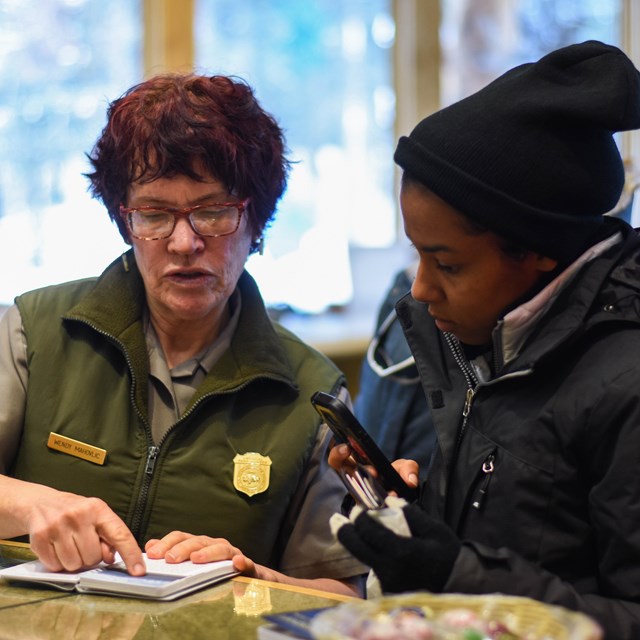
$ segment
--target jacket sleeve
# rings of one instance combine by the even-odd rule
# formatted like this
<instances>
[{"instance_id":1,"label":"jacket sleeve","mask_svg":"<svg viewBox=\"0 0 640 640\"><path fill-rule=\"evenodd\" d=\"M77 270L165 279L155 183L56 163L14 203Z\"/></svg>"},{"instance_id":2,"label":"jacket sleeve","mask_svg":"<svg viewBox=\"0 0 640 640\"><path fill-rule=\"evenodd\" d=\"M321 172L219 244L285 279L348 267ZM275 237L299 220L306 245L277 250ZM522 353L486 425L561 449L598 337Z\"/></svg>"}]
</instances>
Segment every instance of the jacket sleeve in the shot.
<instances>
[{"instance_id":1,"label":"jacket sleeve","mask_svg":"<svg viewBox=\"0 0 640 640\"><path fill-rule=\"evenodd\" d=\"M592 594L579 594L571 584L563 581L558 577L505 548L493 549L477 543L465 542L458 556L443 592L461 592L477 594L504 592L511 595L527 597L583 612L596 620L603 627L606 639L619 640L626 638L640 638L640 604Z\"/></svg>"},{"instance_id":2,"label":"jacket sleeve","mask_svg":"<svg viewBox=\"0 0 640 640\"><path fill-rule=\"evenodd\" d=\"M18 446L22 432L26 398L28 375L26 352L26 340L24 335L20 313L17 307L13 305L5 312L0 320L0 473L7 473L10 468Z\"/></svg>"}]
</instances>

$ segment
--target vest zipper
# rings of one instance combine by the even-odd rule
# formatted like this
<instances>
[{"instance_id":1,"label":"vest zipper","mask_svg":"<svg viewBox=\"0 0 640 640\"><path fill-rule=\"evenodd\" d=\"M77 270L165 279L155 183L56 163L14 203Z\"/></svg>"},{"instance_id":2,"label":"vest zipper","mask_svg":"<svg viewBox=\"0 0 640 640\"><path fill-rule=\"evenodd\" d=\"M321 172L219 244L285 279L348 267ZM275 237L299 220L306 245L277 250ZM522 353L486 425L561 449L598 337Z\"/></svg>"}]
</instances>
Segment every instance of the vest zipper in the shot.
<instances>
[{"instance_id":1,"label":"vest zipper","mask_svg":"<svg viewBox=\"0 0 640 640\"><path fill-rule=\"evenodd\" d=\"M158 457L158 451L161 449L152 444L147 451L147 464L145 468L144 467L144 472L149 476L153 476L153 470L156 465L156 461Z\"/></svg>"},{"instance_id":2,"label":"vest zipper","mask_svg":"<svg viewBox=\"0 0 640 640\"><path fill-rule=\"evenodd\" d=\"M146 464L145 469L145 474L152 475L154 470L155 464L158 454L159 450L158 446L153 445L148 448L148 452Z\"/></svg>"},{"instance_id":3,"label":"vest zipper","mask_svg":"<svg viewBox=\"0 0 640 640\"><path fill-rule=\"evenodd\" d=\"M147 497L150 484L150 480L159 451L159 447L155 447L150 443L147 450L147 457L145 469L145 476L143 480L143 485L137 498L136 503L129 527L134 537L138 539L138 531ZM82 322L107 339L118 346L127 364L131 377L132 382L130 393L130 401L143 425L144 424L147 441L151 443L150 427L139 409L135 400L135 391L137 384L137 380L133 366L124 344L111 334L97 327L93 324L83 319L82 320L69 316L69 320Z\"/></svg>"},{"instance_id":4,"label":"vest zipper","mask_svg":"<svg viewBox=\"0 0 640 640\"><path fill-rule=\"evenodd\" d=\"M154 472L156 463L163 445L172 431L181 423L205 400L214 395L223 395L227 393L234 393L250 384L255 378L253 378L225 392L213 392L204 395L166 431L157 445L153 445L147 429L147 439L149 443L142 486L137 499L131 521L131 530L136 539L138 538L143 517L146 510L148 495Z\"/></svg>"},{"instance_id":5,"label":"vest zipper","mask_svg":"<svg viewBox=\"0 0 640 640\"><path fill-rule=\"evenodd\" d=\"M154 445L149 445L147 451L147 455L144 473L143 483L137 499L135 508L131 524L131 530L137 540L142 518L146 505L150 486L157 458L161 447Z\"/></svg>"},{"instance_id":6,"label":"vest zipper","mask_svg":"<svg viewBox=\"0 0 640 640\"><path fill-rule=\"evenodd\" d=\"M131 404L135 409L142 423L147 427L147 423L144 417L140 411L135 401L135 389L137 385L137 381L134 369L124 344L121 342L111 334L97 327L93 324L83 319L79 319L72 316L62 317L75 322L80 322L87 325L99 334L118 346L124 357L131 375L132 381L130 393Z\"/></svg>"},{"instance_id":7,"label":"vest zipper","mask_svg":"<svg viewBox=\"0 0 640 640\"><path fill-rule=\"evenodd\" d=\"M494 464L495 456L492 452L485 460L482 465L481 469L484 474L483 478L475 498L472 503L473 508L479 510L486 496L491 478L494 471Z\"/></svg>"},{"instance_id":8,"label":"vest zipper","mask_svg":"<svg viewBox=\"0 0 640 640\"><path fill-rule=\"evenodd\" d=\"M82 323L90 327L96 332L118 346L127 364L132 380L130 395L130 401L145 429L146 438L148 443L144 474L143 483L137 498L129 527L137 541L140 534L139 530L145 510L150 486L152 480L156 462L162 445L170 433L175 428L182 422L206 399L214 395L223 395L227 393L234 393L248 386L254 379L267 377L271 379L283 381L285 379L272 376L255 376L230 390L222 392L205 394L166 431L158 445L153 445L149 424L139 409L135 401L135 389L137 385L137 380L133 366L124 344L111 334L99 328L86 320L68 316L64 319Z\"/></svg>"}]
</instances>

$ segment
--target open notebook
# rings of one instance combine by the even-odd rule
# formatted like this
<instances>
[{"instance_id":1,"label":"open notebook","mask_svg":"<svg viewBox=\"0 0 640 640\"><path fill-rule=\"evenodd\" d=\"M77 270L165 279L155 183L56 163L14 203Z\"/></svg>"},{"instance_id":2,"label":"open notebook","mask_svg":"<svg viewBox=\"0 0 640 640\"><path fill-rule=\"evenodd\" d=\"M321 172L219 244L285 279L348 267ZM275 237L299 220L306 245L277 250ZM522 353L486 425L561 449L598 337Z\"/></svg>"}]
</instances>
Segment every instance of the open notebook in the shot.
<instances>
[{"instance_id":1,"label":"open notebook","mask_svg":"<svg viewBox=\"0 0 640 640\"><path fill-rule=\"evenodd\" d=\"M238 573L233 567L231 560L200 564L185 562L177 564L168 564L164 560L148 559L145 554L144 558L147 569L146 576L135 577L128 574L122 561L118 559L114 564L108 565L103 563L95 568L76 573L66 572L50 572L38 561L28 562L0 570L0 578L15 581L43 584L70 591L161 600L172 600L202 588L232 577Z\"/></svg>"}]
</instances>

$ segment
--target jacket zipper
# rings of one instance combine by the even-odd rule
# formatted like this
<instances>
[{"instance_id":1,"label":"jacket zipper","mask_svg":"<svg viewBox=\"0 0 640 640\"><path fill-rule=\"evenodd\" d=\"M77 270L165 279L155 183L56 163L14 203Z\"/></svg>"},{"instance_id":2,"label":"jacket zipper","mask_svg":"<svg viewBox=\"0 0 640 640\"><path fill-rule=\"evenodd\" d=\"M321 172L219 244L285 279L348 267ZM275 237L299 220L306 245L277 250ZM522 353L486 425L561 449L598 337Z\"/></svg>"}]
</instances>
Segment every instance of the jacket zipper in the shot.
<instances>
[{"instance_id":1,"label":"jacket zipper","mask_svg":"<svg viewBox=\"0 0 640 640\"><path fill-rule=\"evenodd\" d=\"M494 385L504 380L527 376L534 370L530 367L503 375L481 383L478 379L476 374L464 355L460 346L456 338L451 333L444 333L445 340L447 343L457 364L461 370L465 378L467 385L466 397L462 413L462 421L457 440L457 447L459 447L468 426L469 417L474 399L478 389L482 386L486 387Z\"/></svg>"},{"instance_id":2,"label":"jacket zipper","mask_svg":"<svg viewBox=\"0 0 640 640\"><path fill-rule=\"evenodd\" d=\"M459 448L467 429L473 401L479 386L490 386L502 380L530 375L532 367L504 375L482 383L478 379L470 364L464 355L458 342L453 334L444 333L444 337L457 364L460 368L465 378L467 385L466 397L462 413L462 420L456 443L456 452ZM495 453L493 452L484 459L481 470L484 475L472 504L473 508L480 510L484 502L495 467ZM494 362L498 362L497 358L499 351L494 344Z\"/></svg>"},{"instance_id":3,"label":"jacket zipper","mask_svg":"<svg viewBox=\"0 0 640 640\"><path fill-rule=\"evenodd\" d=\"M467 385L466 397L462 413L462 422L458 434L456 445L456 449L458 449L467 430L469 417L476 391L479 385L479 382L475 373L467 361L455 337L449 333L444 333L445 339L449 347L456 362L464 375Z\"/></svg>"},{"instance_id":4,"label":"jacket zipper","mask_svg":"<svg viewBox=\"0 0 640 640\"><path fill-rule=\"evenodd\" d=\"M486 496L495 466L494 467L495 456L492 452L485 460L482 465L481 469L484 476L481 483L475 498L472 503L473 508L480 510Z\"/></svg>"}]
</instances>

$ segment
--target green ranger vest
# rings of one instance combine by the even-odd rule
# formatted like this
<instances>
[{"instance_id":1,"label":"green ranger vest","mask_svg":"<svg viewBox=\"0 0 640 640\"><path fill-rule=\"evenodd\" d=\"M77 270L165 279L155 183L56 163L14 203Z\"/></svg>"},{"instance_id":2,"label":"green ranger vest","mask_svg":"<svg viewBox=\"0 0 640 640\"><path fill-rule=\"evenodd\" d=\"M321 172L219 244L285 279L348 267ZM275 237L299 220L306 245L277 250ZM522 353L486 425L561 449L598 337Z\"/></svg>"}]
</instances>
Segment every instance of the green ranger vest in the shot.
<instances>
[{"instance_id":1,"label":"green ranger vest","mask_svg":"<svg viewBox=\"0 0 640 640\"><path fill-rule=\"evenodd\" d=\"M211 370L183 414L156 447L151 439L147 415L148 359L142 321L145 289L131 255L128 269L117 259L100 278L49 287L22 295L17 300L26 336L29 377L24 432L12 476L81 495L101 497L128 524L140 544L174 530L227 538L257 562L276 567L288 535L280 533L287 507L300 479L315 442L319 418L308 400L315 390L337 391L344 378L332 362L269 319L253 279L245 272L238 283L242 297L241 316L230 347ZM267 489L252 496L234 487L234 457L253 451L271 459ZM47 447L52 432L107 451L103 466Z\"/></svg>"}]
</instances>

